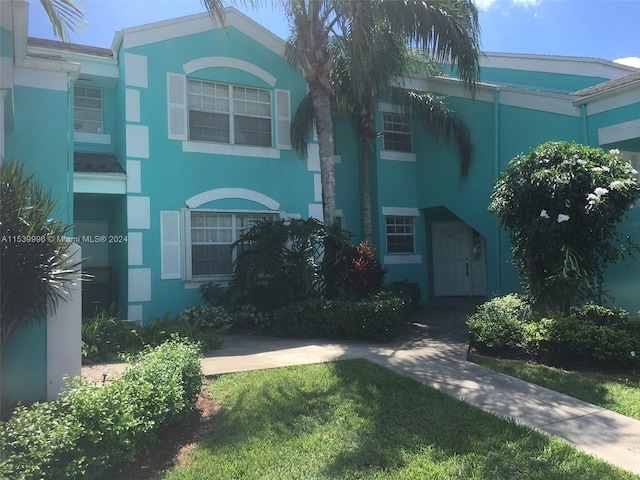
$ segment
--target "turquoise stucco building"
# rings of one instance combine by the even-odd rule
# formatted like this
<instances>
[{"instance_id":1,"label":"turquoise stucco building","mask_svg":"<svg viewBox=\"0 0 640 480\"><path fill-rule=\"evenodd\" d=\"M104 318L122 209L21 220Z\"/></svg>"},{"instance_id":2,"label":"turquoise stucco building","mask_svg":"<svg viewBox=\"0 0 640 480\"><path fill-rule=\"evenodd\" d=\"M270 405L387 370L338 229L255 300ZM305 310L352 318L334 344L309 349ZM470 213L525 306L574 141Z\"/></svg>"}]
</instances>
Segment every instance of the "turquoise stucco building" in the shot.
<instances>
[{"instance_id":1,"label":"turquoise stucco building","mask_svg":"<svg viewBox=\"0 0 640 480\"><path fill-rule=\"evenodd\" d=\"M22 160L59 199L58 217L74 226L74 237L82 249L85 267L95 278L82 286L85 312L100 302L115 305L125 319L143 321L200 303L199 285L206 281L228 282L235 253L228 247L255 218L322 218L320 175L317 142L310 138L309 159L300 159L291 149L288 125L307 89L300 70L284 59L284 41L234 9L227 9L225 29L206 13L117 31L110 49L32 38L26 34L28 3L15 0L1 3L0 54L0 151L6 160ZM460 181L456 151L439 143L393 105L380 103L377 119L378 138L372 158L374 241L389 281L406 278L419 282L425 299L441 296L489 296L518 290L520 282L508 260L511 247L488 208L493 182L512 157L549 140L567 140L619 151L640 168L640 70L600 59L488 53L481 64L481 82L472 101L457 78L414 76L406 79L406 86L442 95L469 128L474 151L468 179ZM344 227L360 239L359 144L348 120L336 114L335 125L337 209ZM619 305L633 312L640 310L638 263L632 259L608 269L605 286ZM640 241L640 208L630 209L620 229ZM31 334L42 343L42 331Z\"/></svg>"}]
</instances>

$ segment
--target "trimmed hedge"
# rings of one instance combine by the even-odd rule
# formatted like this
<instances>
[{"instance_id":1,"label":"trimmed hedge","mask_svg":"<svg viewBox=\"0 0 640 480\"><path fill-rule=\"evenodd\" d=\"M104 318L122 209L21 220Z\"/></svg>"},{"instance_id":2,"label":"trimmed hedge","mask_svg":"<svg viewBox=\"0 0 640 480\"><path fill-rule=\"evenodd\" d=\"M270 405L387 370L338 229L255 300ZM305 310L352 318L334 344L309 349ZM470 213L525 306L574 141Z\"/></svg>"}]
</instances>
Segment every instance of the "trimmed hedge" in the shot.
<instances>
[{"instance_id":1,"label":"trimmed hedge","mask_svg":"<svg viewBox=\"0 0 640 480\"><path fill-rule=\"evenodd\" d=\"M99 478L114 478L114 473L152 445L161 426L179 419L194 407L203 382L199 346L184 339L175 337L161 345L148 349L132 359L132 366L118 379L103 385L84 383L77 377L71 380L68 388L57 401L45 403L37 403L29 408L19 407L12 418L0 428L0 450L4 453L0 462L0 478L24 479Z\"/></svg>"},{"instance_id":2,"label":"trimmed hedge","mask_svg":"<svg viewBox=\"0 0 640 480\"><path fill-rule=\"evenodd\" d=\"M472 344L481 350L496 352L562 366L587 366L611 368L640 368L640 320L634 319L624 310L608 308L590 304L574 309L566 317L559 314L536 319L524 298L514 295L509 295L488 301L478 308L478 312L467 320Z\"/></svg>"},{"instance_id":3,"label":"trimmed hedge","mask_svg":"<svg viewBox=\"0 0 640 480\"><path fill-rule=\"evenodd\" d=\"M396 338L405 324L408 305L404 299L387 294L382 293L359 301L327 300L311 299L299 302L276 310L273 320L273 331L277 334L285 336L308 337L319 337L335 339L343 339L388 342Z\"/></svg>"}]
</instances>

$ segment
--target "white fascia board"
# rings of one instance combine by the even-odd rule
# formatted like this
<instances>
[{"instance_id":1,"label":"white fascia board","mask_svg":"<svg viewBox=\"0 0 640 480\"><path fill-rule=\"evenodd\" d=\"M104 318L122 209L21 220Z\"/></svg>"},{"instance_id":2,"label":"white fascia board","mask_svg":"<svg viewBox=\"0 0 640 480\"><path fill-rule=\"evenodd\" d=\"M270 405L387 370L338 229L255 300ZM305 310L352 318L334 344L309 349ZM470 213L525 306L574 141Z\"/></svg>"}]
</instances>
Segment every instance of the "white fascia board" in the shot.
<instances>
[{"instance_id":1,"label":"white fascia board","mask_svg":"<svg viewBox=\"0 0 640 480\"><path fill-rule=\"evenodd\" d=\"M123 37L122 48L126 49L173 39L217 29L223 28L218 19L208 13L203 13L126 29L120 33ZM225 27L234 27L279 55L284 57L285 41L238 11L231 7L224 8ZM113 43L112 48L121 46L116 43L117 37Z\"/></svg>"},{"instance_id":2,"label":"white fascia board","mask_svg":"<svg viewBox=\"0 0 640 480\"><path fill-rule=\"evenodd\" d=\"M35 47L29 47L29 52L48 54L54 54L59 55L69 62L80 64L80 75L89 75L111 79L117 81L119 74L117 61L114 59L99 57L83 54L73 53L60 50Z\"/></svg>"},{"instance_id":3,"label":"white fascia board","mask_svg":"<svg viewBox=\"0 0 640 480\"><path fill-rule=\"evenodd\" d=\"M0 89L9 90L13 88L13 59L10 57L0 57ZM3 3L5 2L0 2L0 4Z\"/></svg>"},{"instance_id":4,"label":"white fascia board","mask_svg":"<svg viewBox=\"0 0 640 480\"><path fill-rule=\"evenodd\" d=\"M13 34L14 48L15 64L20 65L25 60L27 51L28 14L29 8L29 3L20 0L10 2L13 7Z\"/></svg>"},{"instance_id":5,"label":"white fascia board","mask_svg":"<svg viewBox=\"0 0 640 480\"><path fill-rule=\"evenodd\" d=\"M89 173L74 173L73 190L74 193L86 193L109 194L126 194L126 174L111 174Z\"/></svg>"},{"instance_id":6,"label":"white fascia board","mask_svg":"<svg viewBox=\"0 0 640 480\"><path fill-rule=\"evenodd\" d=\"M582 105L588 105L588 114L594 114L633 104L638 103L640 96L640 80L613 88L606 91L587 96L574 101L574 106L578 107Z\"/></svg>"},{"instance_id":7,"label":"white fascia board","mask_svg":"<svg viewBox=\"0 0 640 480\"><path fill-rule=\"evenodd\" d=\"M68 91L68 81L71 79L76 79L80 65L75 64L75 70L70 71L62 68L54 69L45 69L44 66L50 67L52 65L43 65L43 60L31 62L27 61L24 66L14 68L14 85L47 90ZM56 63L60 66L60 62L45 61L44 62ZM32 59L36 61L41 59ZM66 64L68 66L74 64Z\"/></svg>"},{"instance_id":8,"label":"white fascia board","mask_svg":"<svg viewBox=\"0 0 640 480\"><path fill-rule=\"evenodd\" d=\"M463 98L470 98L463 84L459 79L448 77L440 77L417 75L412 75L404 79L403 86L405 88L425 91L439 95ZM476 87L475 101L493 102L493 92L496 87L490 84L478 83Z\"/></svg>"},{"instance_id":9,"label":"white fascia board","mask_svg":"<svg viewBox=\"0 0 640 480\"><path fill-rule=\"evenodd\" d=\"M480 60L480 68L489 68L508 69L571 75L598 77L614 79L639 71L632 67L605 60L594 58L542 55L495 53L485 53Z\"/></svg>"}]
</instances>

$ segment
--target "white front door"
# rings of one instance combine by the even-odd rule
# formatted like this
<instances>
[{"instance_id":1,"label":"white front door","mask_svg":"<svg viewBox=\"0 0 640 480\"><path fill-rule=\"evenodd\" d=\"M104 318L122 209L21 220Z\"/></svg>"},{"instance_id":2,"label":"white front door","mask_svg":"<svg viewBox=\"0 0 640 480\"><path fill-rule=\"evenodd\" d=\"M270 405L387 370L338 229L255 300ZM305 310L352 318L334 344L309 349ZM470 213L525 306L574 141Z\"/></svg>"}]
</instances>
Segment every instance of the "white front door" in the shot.
<instances>
[{"instance_id":1,"label":"white front door","mask_svg":"<svg viewBox=\"0 0 640 480\"><path fill-rule=\"evenodd\" d=\"M472 228L461 222L436 222L432 223L433 234L434 276L434 296L467 296L477 295L481 293L473 291L473 239Z\"/></svg>"}]
</instances>

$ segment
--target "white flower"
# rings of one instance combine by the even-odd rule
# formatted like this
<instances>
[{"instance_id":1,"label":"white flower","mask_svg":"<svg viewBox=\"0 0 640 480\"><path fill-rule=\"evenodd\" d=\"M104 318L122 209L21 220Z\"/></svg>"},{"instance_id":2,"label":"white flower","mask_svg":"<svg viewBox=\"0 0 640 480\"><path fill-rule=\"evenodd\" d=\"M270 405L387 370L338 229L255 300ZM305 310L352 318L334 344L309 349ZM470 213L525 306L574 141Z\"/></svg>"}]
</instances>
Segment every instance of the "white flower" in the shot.
<instances>
[{"instance_id":1,"label":"white flower","mask_svg":"<svg viewBox=\"0 0 640 480\"><path fill-rule=\"evenodd\" d=\"M546 210L542 210L540 213L540 217L549 219L550 217L547 212Z\"/></svg>"},{"instance_id":2,"label":"white flower","mask_svg":"<svg viewBox=\"0 0 640 480\"><path fill-rule=\"evenodd\" d=\"M631 352L630 354L633 359L634 357L635 359L636 355L635 351L631 351Z\"/></svg>"},{"instance_id":3,"label":"white flower","mask_svg":"<svg viewBox=\"0 0 640 480\"><path fill-rule=\"evenodd\" d=\"M560 223L562 223L569 220L570 218L570 216L565 214L559 214L557 218L557 222Z\"/></svg>"},{"instance_id":4,"label":"white flower","mask_svg":"<svg viewBox=\"0 0 640 480\"><path fill-rule=\"evenodd\" d=\"M621 152L617 149L612 149L608 152L611 154L615 155L619 155L620 153Z\"/></svg>"},{"instance_id":5,"label":"white flower","mask_svg":"<svg viewBox=\"0 0 640 480\"><path fill-rule=\"evenodd\" d=\"M585 166L587 162L585 160L579 159L576 162L578 165Z\"/></svg>"},{"instance_id":6,"label":"white flower","mask_svg":"<svg viewBox=\"0 0 640 480\"><path fill-rule=\"evenodd\" d=\"M624 182L619 180L617 180L612 182L611 182L609 186L610 188L615 190L616 189L624 187Z\"/></svg>"},{"instance_id":7,"label":"white flower","mask_svg":"<svg viewBox=\"0 0 640 480\"><path fill-rule=\"evenodd\" d=\"M601 187L597 187L594 191L595 195L599 197L608 193L609 191L608 189Z\"/></svg>"}]
</instances>

